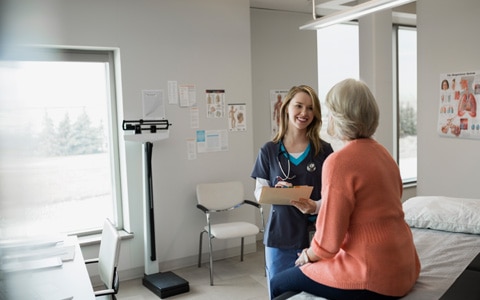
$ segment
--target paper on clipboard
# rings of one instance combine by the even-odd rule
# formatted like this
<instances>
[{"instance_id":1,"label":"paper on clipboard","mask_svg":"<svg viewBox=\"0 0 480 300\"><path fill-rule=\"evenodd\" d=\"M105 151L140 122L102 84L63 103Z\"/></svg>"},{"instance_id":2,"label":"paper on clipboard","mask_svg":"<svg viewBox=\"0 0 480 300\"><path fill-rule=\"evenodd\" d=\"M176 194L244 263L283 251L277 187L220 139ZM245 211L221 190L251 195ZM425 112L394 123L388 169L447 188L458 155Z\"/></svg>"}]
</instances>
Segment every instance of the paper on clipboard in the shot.
<instances>
[{"instance_id":1,"label":"paper on clipboard","mask_svg":"<svg viewBox=\"0 0 480 300\"><path fill-rule=\"evenodd\" d=\"M264 186L261 193L260 197L259 202L263 204L289 205L291 205L289 200L303 198L309 199L314 186L295 186L292 188L279 188Z\"/></svg>"}]
</instances>

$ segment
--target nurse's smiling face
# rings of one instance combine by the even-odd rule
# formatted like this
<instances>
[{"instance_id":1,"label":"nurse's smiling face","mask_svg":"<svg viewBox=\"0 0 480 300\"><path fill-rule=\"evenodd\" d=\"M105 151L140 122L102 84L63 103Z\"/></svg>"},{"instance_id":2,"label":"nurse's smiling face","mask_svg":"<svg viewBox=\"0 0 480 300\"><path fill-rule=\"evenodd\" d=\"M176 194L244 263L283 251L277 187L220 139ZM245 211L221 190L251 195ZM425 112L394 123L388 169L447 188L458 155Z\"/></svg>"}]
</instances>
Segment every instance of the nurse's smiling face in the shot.
<instances>
[{"instance_id":1,"label":"nurse's smiling face","mask_svg":"<svg viewBox=\"0 0 480 300\"><path fill-rule=\"evenodd\" d=\"M288 111L289 125L300 130L305 130L309 126L312 121L314 117L312 101L311 97L307 93L299 92L292 98L288 106Z\"/></svg>"}]
</instances>

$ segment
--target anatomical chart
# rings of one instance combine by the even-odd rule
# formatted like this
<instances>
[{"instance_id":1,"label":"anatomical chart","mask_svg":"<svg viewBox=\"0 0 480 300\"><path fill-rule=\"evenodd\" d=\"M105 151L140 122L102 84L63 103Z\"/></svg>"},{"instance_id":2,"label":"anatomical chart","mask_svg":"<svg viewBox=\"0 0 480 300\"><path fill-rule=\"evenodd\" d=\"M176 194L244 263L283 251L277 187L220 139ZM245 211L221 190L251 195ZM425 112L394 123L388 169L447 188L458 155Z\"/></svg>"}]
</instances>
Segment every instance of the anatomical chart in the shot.
<instances>
[{"instance_id":1,"label":"anatomical chart","mask_svg":"<svg viewBox=\"0 0 480 300\"><path fill-rule=\"evenodd\" d=\"M281 118L280 114L280 110L282 103L283 99L286 95L288 92L288 90L271 90L270 93L271 118L270 116L271 123L271 131L272 137L276 135L278 131Z\"/></svg>"},{"instance_id":2,"label":"anatomical chart","mask_svg":"<svg viewBox=\"0 0 480 300\"><path fill-rule=\"evenodd\" d=\"M440 136L457 138L480 139L480 119L478 115L477 103L480 99L480 71L475 71L471 72L464 72L441 74L439 85L439 103L438 132Z\"/></svg>"},{"instance_id":3,"label":"anatomical chart","mask_svg":"<svg viewBox=\"0 0 480 300\"><path fill-rule=\"evenodd\" d=\"M206 90L206 96L207 114L207 118L224 118L225 116L225 90Z\"/></svg>"}]
</instances>

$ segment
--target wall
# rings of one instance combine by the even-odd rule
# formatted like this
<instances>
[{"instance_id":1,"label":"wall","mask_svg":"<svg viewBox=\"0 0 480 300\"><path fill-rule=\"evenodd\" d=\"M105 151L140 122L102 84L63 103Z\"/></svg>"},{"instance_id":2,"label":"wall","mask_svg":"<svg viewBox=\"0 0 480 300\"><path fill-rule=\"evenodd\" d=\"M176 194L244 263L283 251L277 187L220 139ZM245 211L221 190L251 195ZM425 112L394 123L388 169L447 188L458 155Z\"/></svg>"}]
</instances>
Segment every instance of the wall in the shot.
<instances>
[{"instance_id":1,"label":"wall","mask_svg":"<svg viewBox=\"0 0 480 300\"><path fill-rule=\"evenodd\" d=\"M271 113L270 90L287 90L295 85L306 84L318 90L316 31L301 31L297 28L311 20L311 14L256 9L252 8L250 13L251 23L252 64L253 100L254 143L253 152L255 158L262 145L272 138L271 129ZM270 209L270 205L264 205L264 213L267 220Z\"/></svg>"},{"instance_id":2,"label":"wall","mask_svg":"<svg viewBox=\"0 0 480 300\"><path fill-rule=\"evenodd\" d=\"M270 99L270 90L289 89L295 85L306 84L312 86L316 91L318 86L316 42L316 31L301 31L297 28L311 20L311 14L255 9L251 8L251 22L252 64L253 95L254 137L254 151L256 156L260 147L272 137L270 119L266 116L271 116Z\"/></svg>"},{"instance_id":3,"label":"wall","mask_svg":"<svg viewBox=\"0 0 480 300\"><path fill-rule=\"evenodd\" d=\"M195 187L197 183L239 179L245 183L246 198L253 199L254 182L250 178L251 164L254 159L253 150L252 81L250 46L249 0L178 1L174 0L101 0L46 0L42 1L14 0L3 6L11 10L4 14L9 30L2 31L22 43L119 49L121 66L121 96L123 100L121 119L142 119L141 89L162 89L167 93L167 80L196 85L196 94L200 117L200 129L228 129L227 119L206 119L205 89L226 89L226 103L247 103L247 131L228 133L229 151L209 153L199 153L196 160L187 160L187 139L195 137L196 130L190 127L189 109L166 104L166 116L172 124L169 139L153 144L153 170L157 248L157 257L161 271L196 263L199 231L205 225L205 217L196 207ZM125 208L129 213L128 230L134 233L134 238L122 241L120 271L134 270L128 274L122 275L122 279L143 274L143 216L142 145L127 141L125 145L128 197ZM228 249L232 251L221 251L217 257L239 254L231 252L241 244L239 240L226 242L216 240L214 246L216 250ZM255 238L246 239L246 252L256 251ZM92 246L83 248L84 256L92 256L98 249ZM240 214L248 220L254 221L254 214L244 209Z\"/></svg>"},{"instance_id":4,"label":"wall","mask_svg":"<svg viewBox=\"0 0 480 300\"><path fill-rule=\"evenodd\" d=\"M393 86L394 81L392 64L393 60L392 41L392 15L390 10L386 10L374 14L368 15L359 19L359 49L360 79L368 85L375 97L379 106L380 116L379 125L374 137L379 142L396 158L395 146L396 140L394 133L394 120L397 118L392 118L394 112L393 105L394 101Z\"/></svg>"},{"instance_id":5,"label":"wall","mask_svg":"<svg viewBox=\"0 0 480 300\"><path fill-rule=\"evenodd\" d=\"M472 140L440 137L437 132L438 104L440 74L453 72L480 71L480 62L478 58L478 50L480 42L477 38L480 21L479 17L480 7L480 2L476 0L448 1L423 0L417 2L418 64L418 195L442 195L456 197L480 198L478 171L480 167L480 140ZM480 100L477 94L477 107Z\"/></svg>"}]
</instances>

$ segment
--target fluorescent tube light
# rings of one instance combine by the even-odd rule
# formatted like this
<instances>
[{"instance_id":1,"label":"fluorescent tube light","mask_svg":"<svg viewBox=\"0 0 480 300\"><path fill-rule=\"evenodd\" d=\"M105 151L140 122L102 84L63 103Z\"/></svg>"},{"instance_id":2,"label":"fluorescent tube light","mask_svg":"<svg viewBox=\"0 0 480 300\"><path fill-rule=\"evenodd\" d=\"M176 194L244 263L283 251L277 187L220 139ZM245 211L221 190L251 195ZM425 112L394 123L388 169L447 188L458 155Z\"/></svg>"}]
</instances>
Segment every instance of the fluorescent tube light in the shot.
<instances>
[{"instance_id":1,"label":"fluorescent tube light","mask_svg":"<svg viewBox=\"0 0 480 300\"><path fill-rule=\"evenodd\" d=\"M393 8L402 5L416 1L414 0L372 0L356 5L350 8L333 13L312 21L300 27L300 30L315 30L333 25L339 23L350 21L366 15L372 13L387 9Z\"/></svg>"}]
</instances>

